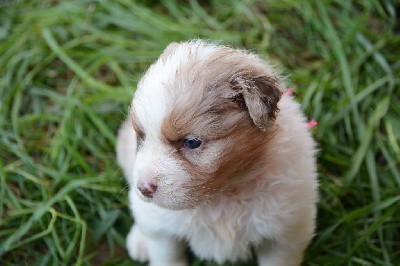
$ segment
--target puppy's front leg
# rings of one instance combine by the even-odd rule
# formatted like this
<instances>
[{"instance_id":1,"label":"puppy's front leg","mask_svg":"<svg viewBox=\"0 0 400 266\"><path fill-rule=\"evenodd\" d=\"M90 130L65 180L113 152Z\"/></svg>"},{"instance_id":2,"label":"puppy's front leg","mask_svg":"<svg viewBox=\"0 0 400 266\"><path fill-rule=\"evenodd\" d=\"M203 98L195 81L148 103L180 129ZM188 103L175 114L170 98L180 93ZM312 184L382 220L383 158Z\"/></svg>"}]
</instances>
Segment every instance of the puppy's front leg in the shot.
<instances>
[{"instance_id":1,"label":"puppy's front leg","mask_svg":"<svg viewBox=\"0 0 400 266\"><path fill-rule=\"evenodd\" d=\"M188 265L187 262L184 245L178 240L172 236L162 235L145 235L146 240L148 245L148 249L150 262L150 266L184 266Z\"/></svg>"},{"instance_id":2,"label":"puppy's front leg","mask_svg":"<svg viewBox=\"0 0 400 266\"><path fill-rule=\"evenodd\" d=\"M131 230L127 238L127 247L130 255L133 259L141 262L150 261L150 266L184 266L188 265L185 253L185 247L177 238L163 234L143 233L137 225L134 225Z\"/></svg>"},{"instance_id":3,"label":"puppy's front leg","mask_svg":"<svg viewBox=\"0 0 400 266\"><path fill-rule=\"evenodd\" d=\"M269 241L265 240L256 250L258 258L258 262L259 266L298 266L302 263L303 255L306 245L300 245L295 247L291 246L286 246L277 243L273 241Z\"/></svg>"}]
</instances>

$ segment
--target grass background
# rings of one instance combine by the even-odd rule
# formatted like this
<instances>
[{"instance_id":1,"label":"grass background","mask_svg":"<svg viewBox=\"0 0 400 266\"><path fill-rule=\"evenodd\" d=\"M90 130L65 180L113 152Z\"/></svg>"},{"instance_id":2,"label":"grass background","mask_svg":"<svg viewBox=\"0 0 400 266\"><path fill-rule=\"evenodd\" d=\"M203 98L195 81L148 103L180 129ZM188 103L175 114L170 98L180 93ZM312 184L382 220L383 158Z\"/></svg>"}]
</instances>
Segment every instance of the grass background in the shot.
<instances>
[{"instance_id":1,"label":"grass background","mask_svg":"<svg viewBox=\"0 0 400 266\"><path fill-rule=\"evenodd\" d=\"M399 1L377 0L353 1L346 0L324 1L273 0L269 1L193 1L65 0L1 0L0 5L0 265L133 265L124 249L125 237L132 222L127 206L126 186L115 160L114 149L116 129L124 118L138 80L143 72L169 42L197 38L207 38L236 47L249 49L279 65L291 85L296 87L295 95L308 117L320 121L313 132L320 146L318 161L321 184L317 235L307 252L304 265L400 265L400 46ZM194 259L192 265L215 265Z\"/></svg>"}]
</instances>

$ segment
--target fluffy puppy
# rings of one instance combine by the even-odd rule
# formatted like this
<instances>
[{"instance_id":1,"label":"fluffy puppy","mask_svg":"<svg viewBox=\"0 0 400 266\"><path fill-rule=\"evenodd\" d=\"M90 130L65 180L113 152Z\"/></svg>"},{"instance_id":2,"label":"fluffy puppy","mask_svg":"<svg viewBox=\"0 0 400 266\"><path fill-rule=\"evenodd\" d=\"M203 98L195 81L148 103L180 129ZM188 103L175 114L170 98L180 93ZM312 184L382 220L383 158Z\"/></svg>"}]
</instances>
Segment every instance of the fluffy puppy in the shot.
<instances>
[{"instance_id":1,"label":"fluffy puppy","mask_svg":"<svg viewBox=\"0 0 400 266\"><path fill-rule=\"evenodd\" d=\"M220 263L248 259L254 250L260 265L282 266L300 265L305 250L313 235L315 224L317 189L315 158L315 145L299 107L289 96L282 95L279 77L272 67L253 54L197 40L188 42L170 44L155 63L149 68L139 83L132 103L129 117L121 127L117 142L117 159L123 170L130 187L129 198L135 222L127 238L127 248L131 257L139 261L150 261L151 266L187 265L184 249L187 243L198 257Z\"/></svg>"}]
</instances>

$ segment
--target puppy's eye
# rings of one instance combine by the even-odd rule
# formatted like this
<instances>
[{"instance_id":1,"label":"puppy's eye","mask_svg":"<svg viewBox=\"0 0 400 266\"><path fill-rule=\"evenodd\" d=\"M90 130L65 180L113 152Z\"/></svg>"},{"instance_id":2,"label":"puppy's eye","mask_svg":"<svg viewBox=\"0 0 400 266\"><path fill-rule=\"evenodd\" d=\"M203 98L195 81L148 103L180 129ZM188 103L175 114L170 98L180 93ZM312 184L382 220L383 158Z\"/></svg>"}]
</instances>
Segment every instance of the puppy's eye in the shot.
<instances>
[{"instance_id":1,"label":"puppy's eye","mask_svg":"<svg viewBox=\"0 0 400 266\"><path fill-rule=\"evenodd\" d=\"M187 138L183 139L183 146L188 149L196 149L200 147L202 143L202 141L200 139L196 138Z\"/></svg>"},{"instance_id":2,"label":"puppy's eye","mask_svg":"<svg viewBox=\"0 0 400 266\"><path fill-rule=\"evenodd\" d=\"M142 131L138 131L137 134L137 136L140 142L141 140L141 142L145 139L145 135Z\"/></svg>"},{"instance_id":3,"label":"puppy's eye","mask_svg":"<svg viewBox=\"0 0 400 266\"><path fill-rule=\"evenodd\" d=\"M137 150L139 150L139 149L142 145L145 138L145 134L140 130L138 130L137 132L136 130L136 134L137 140L136 138L137 144Z\"/></svg>"}]
</instances>

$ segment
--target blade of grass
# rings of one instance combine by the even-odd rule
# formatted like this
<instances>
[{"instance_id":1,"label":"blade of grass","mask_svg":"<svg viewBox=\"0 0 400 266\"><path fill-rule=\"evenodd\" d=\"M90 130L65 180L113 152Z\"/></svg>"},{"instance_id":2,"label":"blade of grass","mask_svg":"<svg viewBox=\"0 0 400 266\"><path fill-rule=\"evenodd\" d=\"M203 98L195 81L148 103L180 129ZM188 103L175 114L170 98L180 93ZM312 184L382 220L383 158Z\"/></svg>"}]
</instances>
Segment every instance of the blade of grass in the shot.
<instances>
[{"instance_id":1,"label":"blade of grass","mask_svg":"<svg viewBox=\"0 0 400 266\"><path fill-rule=\"evenodd\" d=\"M43 29L43 36L45 40L48 45L52 50L59 58L61 60L80 78L89 86L98 89L102 91L106 91L113 90L114 88L106 84L99 82L93 78L82 68L72 59L66 54L58 44L51 33L49 29Z\"/></svg>"}]
</instances>

